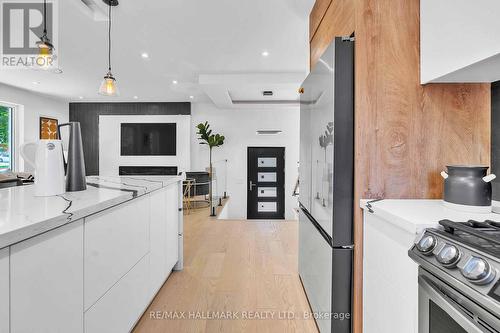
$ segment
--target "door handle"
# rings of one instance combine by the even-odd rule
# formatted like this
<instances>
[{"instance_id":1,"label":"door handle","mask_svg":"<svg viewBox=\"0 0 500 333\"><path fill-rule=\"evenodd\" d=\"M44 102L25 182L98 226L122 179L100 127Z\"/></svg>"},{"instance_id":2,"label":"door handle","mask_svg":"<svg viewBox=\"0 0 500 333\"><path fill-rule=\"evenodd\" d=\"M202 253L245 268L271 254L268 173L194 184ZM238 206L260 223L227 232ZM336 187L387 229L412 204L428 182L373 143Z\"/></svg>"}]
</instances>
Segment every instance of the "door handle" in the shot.
<instances>
[{"instance_id":1,"label":"door handle","mask_svg":"<svg viewBox=\"0 0 500 333\"><path fill-rule=\"evenodd\" d=\"M250 179L249 184L249 190L252 191L254 186L256 186L256 184L253 184L253 183Z\"/></svg>"}]
</instances>

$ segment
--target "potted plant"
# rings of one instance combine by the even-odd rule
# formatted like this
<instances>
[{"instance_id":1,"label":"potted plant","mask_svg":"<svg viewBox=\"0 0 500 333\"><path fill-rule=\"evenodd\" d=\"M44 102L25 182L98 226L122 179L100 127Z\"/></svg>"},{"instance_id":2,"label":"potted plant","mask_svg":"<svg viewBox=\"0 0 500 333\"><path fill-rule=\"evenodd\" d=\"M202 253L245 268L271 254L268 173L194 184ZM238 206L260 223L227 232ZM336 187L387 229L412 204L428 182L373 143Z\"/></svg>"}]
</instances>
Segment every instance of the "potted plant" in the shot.
<instances>
[{"instance_id":1,"label":"potted plant","mask_svg":"<svg viewBox=\"0 0 500 333\"><path fill-rule=\"evenodd\" d=\"M208 145L209 149L209 177L210 181L209 186L209 200L210 206L211 216L215 216L215 209L213 205L212 184L212 149L215 147L219 147L223 145L225 137L219 134L213 134L207 121L205 123L201 123L197 125L197 134L199 135L198 140L200 140L200 144L204 145Z\"/></svg>"}]
</instances>

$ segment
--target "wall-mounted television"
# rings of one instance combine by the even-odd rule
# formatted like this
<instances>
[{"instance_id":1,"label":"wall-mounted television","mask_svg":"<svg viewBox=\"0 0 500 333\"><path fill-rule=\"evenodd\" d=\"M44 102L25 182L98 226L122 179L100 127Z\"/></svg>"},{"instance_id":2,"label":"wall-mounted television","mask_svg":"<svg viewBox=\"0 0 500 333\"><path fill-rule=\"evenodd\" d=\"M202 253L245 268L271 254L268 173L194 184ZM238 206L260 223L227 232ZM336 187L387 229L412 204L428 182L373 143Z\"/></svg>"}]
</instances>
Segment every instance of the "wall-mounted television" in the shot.
<instances>
[{"instance_id":1,"label":"wall-mounted television","mask_svg":"<svg viewBox=\"0 0 500 333\"><path fill-rule=\"evenodd\" d=\"M121 156L145 156L149 155L162 156L176 156L176 123L121 123Z\"/></svg>"}]
</instances>

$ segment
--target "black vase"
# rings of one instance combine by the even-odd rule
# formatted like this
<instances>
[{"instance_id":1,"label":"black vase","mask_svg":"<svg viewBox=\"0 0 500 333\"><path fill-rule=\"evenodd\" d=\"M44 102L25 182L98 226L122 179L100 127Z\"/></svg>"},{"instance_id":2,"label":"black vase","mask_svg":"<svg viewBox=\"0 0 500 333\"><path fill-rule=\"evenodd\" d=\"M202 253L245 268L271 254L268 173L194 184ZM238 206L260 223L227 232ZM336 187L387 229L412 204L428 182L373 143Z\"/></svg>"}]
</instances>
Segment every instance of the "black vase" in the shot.
<instances>
[{"instance_id":1,"label":"black vase","mask_svg":"<svg viewBox=\"0 0 500 333\"><path fill-rule=\"evenodd\" d=\"M496 176L492 174L487 177L487 171L489 167L485 166L462 166L455 165L451 166L447 166L447 172L442 172L441 174L445 180L444 181L444 201L453 204L471 206L477 206L486 208L491 206L492 190L491 180L493 180Z\"/></svg>"}]
</instances>

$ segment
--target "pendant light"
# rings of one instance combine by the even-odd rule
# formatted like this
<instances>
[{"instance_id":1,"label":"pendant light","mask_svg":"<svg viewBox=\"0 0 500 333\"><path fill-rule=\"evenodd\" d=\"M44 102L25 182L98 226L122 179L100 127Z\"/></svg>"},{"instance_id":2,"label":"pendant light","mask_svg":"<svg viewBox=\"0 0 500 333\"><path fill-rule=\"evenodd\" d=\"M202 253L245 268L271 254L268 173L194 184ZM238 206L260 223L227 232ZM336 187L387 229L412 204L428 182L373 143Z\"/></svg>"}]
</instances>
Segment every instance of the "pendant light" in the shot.
<instances>
[{"instance_id":1,"label":"pendant light","mask_svg":"<svg viewBox=\"0 0 500 333\"><path fill-rule=\"evenodd\" d=\"M37 62L38 66L45 69L49 68L51 64L53 55L54 47L47 35L47 17L46 13L47 5L46 0L44 0L43 9L43 14L44 28L43 33L39 41L35 43L39 49L38 57Z\"/></svg>"},{"instance_id":2,"label":"pendant light","mask_svg":"<svg viewBox=\"0 0 500 333\"><path fill-rule=\"evenodd\" d=\"M116 80L111 71L111 22L112 24L111 15L111 8L118 5L118 0L103 0L108 6L108 71L104 77L99 89L99 94L107 96L119 96L119 91L116 82Z\"/></svg>"}]
</instances>

